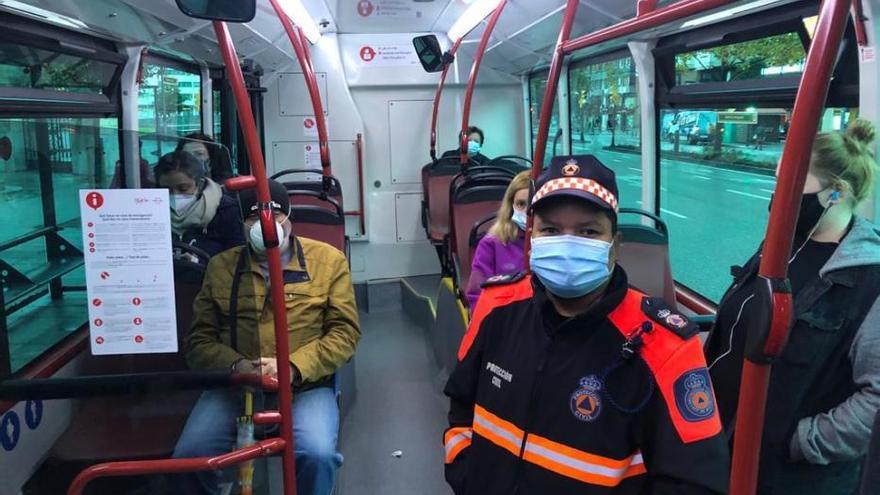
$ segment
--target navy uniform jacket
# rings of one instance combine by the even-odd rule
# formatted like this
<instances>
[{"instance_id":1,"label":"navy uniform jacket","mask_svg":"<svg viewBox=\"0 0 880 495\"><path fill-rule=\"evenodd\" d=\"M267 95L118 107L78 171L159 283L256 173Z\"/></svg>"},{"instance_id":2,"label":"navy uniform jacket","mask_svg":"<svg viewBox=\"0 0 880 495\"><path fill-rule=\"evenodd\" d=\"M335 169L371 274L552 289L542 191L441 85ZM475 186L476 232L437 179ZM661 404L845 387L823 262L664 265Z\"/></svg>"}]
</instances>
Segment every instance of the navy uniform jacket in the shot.
<instances>
[{"instance_id":1,"label":"navy uniform jacket","mask_svg":"<svg viewBox=\"0 0 880 495\"><path fill-rule=\"evenodd\" d=\"M727 492L729 455L717 413L712 388L695 327L683 317L665 307L664 303L629 288L624 270L616 268L604 298L585 313L565 320L555 312L538 282L522 275L486 285L459 351L459 362L444 391L452 399L445 439L447 480L457 494L503 495L518 494L706 494Z\"/></svg>"}]
</instances>

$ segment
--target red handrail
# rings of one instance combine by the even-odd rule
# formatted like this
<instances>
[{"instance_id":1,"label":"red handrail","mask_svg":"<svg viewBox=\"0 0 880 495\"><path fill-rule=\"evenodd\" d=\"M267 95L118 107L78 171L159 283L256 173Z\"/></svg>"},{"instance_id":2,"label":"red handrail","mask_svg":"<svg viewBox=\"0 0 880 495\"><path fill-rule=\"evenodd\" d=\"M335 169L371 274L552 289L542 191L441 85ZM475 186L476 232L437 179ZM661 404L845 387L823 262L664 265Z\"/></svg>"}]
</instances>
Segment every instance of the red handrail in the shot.
<instances>
[{"instance_id":1,"label":"red handrail","mask_svg":"<svg viewBox=\"0 0 880 495\"><path fill-rule=\"evenodd\" d=\"M365 222L364 184L364 180L363 147L363 137L361 133L358 133L356 141L357 161L358 183L359 212L360 230L362 235L366 235Z\"/></svg>"},{"instance_id":2,"label":"red handrail","mask_svg":"<svg viewBox=\"0 0 880 495\"><path fill-rule=\"evenodd\" d=\"M852 0L851 14L853 19L856 40L859 47L864 47L868 43L865 25L865 19L863 13L861 0Z\"/></svg>"},{"instance_id":3,"label":"red handrail","mask_svg":"<svg viewBox=\"0 0 880 495\"><path fill-rule=\"evenodd\" d=\"M241 464L260 457L266 457L285 450L285 443L283 439L275 438L258 442L250 446L215 457L208 457L184 459L167 459L140 461L110 462L91 466L78 474L68 489L67 495L81 495L87 484L99 478L143 475L148 474L193 472L197 471L218 470Z\"/></svg>"},{"instance_id":4,"label":"red handrail","mask_svg":"<svg viewBox=\"0 0 880 495\"><path fill-rule=\"evenodd\" d=\"M328 136L322 103L316 77L309 53L308 42L299 26L294 26L289 17L277 0L270 0L271 4L277 15L290 41L301 67L311 100L317 128L323 175L328 176L332 175Z\"/></svg>"},{"instance_id":5,"label":"red handrail","mask_svg":"<svg viewBox=\"0 0 880 495\"><path fill-rule=\"evenodd\" d=\"M772 289L772 313L769 334L763 345L763 354L768 358L759 363L747 358L744 363L737 411L730 491L731 495L754 495L758 476L759 455L764 425L764 416L770 371L769 360L779 355L785 346L791 328L792 297L786 286L788 265L795 223L799 204L808 170L813 141L817 133L848 14L849 0L823 0L817 26L808 54L793 110L791 127L782 155L776 187L763 247L759 275Z\"/></svg>"},{"instance_id":6,"label":"red handrail","mask_svg":"<svg viewBox=\"0 0 880 495\"><path fill-rule=\"evenodd\" d=\"M734 3L734 0L683 0L634 18L629 19L608 27L566 42L563 47L563 52L568 53L619 37L635 33L686 17L704 12L711 9Z\"/></svg>"},{"instance_id":7,"label":"red handrail","mask_svg":"<svg viewBox=\"0 0 880 495\"><path fill-rule=\"evenodd\" d=\"M642 16L655 10L658 2L658 0L638 0L637 5L637 16Z\"/></svg>"},{"instance_id":8,"label":"red handrail","mask_svg":"<svg viewBox=\"0 0 880 495\"><path fill-rule=\"evenodd\" d=\"M507 0L501 0L494 10L486 27L482 35L481 40L474 58L465 95L462 118L462 125L460 139L460 158L462 166L465 166L468 162L467 130L469 126L469 117L474 90L480 66L490 38L499 18L507 3Z\"/></svg>"},{"instance_id":9,"label":"red handrail","mask_svg":"<svg viewBox=\"0 0 880 495\"><path fill-rule=\"evenodd\" d=\"M276 350L276 357L288 363L290 353L286 308L284 304L284 288L278 238L276 230L273 211L269 205L271 200L268 180L253 113L234 46L225 22L214 21L213 25L235 100L239 122L244 136L253 176L256 182L257 197L260 204L260 219L262 234L267 250ZM277 366L278 396L279 409L282 417L280 435L284 442L282 453L282 463L285 495L296 495L292 406L292 395L290 366ZM235 182L231 180L226 185L236 186Z\"/></svg>"},{"instance_id":10,"label":"red handrail","mask_svg":"<svg viewBox=\"0 0 880 495\"><path fill-rule=\"evenodd\" d=\"M430 140L430 156L432 160L436 160L437 123L439 112L439 105L446 78L451 64L446 64L440 76L434 99L433 106ZM462 38L458 38L449 51L449 54L454 56L461 44Z\"/></svg>"}]
</instances>

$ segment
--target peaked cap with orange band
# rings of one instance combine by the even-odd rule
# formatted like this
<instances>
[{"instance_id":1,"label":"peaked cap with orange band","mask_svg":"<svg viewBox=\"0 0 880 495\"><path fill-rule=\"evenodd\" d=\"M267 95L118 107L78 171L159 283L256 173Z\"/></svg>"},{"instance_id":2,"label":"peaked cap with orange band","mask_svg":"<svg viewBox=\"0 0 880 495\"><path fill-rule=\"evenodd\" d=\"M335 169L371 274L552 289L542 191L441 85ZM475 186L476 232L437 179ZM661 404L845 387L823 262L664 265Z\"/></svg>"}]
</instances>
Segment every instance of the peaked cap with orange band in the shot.
<instances>
[{"instance_id":1,"label":"peaked cap with orange band","mask_svg":"<svg viewBox=\"0 0 880 495\"><path fill-rule=\"evenodd\" d=\"M616 216L618 209L618 190L614 171L605 166L595 155L575 155L571 156L557 156L553 158L549 167L538 179L535 185L535 192L531 201L531 208L547 198L566 195L585 199L604 209L609 210Z\"/></svg>"}]
</instances>

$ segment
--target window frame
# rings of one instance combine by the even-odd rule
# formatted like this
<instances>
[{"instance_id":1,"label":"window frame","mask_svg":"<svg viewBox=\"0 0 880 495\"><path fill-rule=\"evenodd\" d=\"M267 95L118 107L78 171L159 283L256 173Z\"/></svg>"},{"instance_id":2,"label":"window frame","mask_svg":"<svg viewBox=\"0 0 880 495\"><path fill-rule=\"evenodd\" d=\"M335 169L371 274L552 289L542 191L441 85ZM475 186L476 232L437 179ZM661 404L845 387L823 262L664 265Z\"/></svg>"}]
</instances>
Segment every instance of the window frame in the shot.
<instances>
[{"instance_id":1,"label":"window frame","mask_svg":"<svg viewBox=\"0 0 880 495\"><path fill-rule=\"evenodd\" d=\"M116 46L113 42L24 19L14 15L0 12L0 41L22 45L116 65L114 73L101 95L28 88L0 88L0 116L7 117L61 115L75 117L111 117L119 113L120 99L120 79L128 57L116 50Z\"/></svg>"}]
</instances>

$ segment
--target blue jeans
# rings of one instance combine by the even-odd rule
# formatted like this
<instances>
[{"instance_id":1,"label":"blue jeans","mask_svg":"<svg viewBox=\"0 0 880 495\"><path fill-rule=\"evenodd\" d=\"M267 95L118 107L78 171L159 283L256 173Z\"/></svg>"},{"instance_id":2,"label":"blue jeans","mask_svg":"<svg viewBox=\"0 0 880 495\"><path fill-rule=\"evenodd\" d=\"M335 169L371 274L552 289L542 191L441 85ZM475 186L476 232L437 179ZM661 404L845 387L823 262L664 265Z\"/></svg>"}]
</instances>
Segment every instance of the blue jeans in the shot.
<instances>
[{"instance_id":1,"label":"blue jeans","mask_svg":"<svg viewBox=\"0 0 880 495\"><path fill-rule=\"evenodd\" d=\"M294 423L293 428L296 462L297 492L302 495L331 495L335 480L335 471L342 463L342 457L336 450L339 421L338 407L333 389L326 387L321 387L294 394L293 409ZM202 394L190 415L174 450L173 458L210 457L229 452L236 446L236 418L242 411L241 390L209 390ZM221 476L221 471L204 471L170 476L171 493L185 495L213 495L218 493L218 486Z\"/></svg>"}]
</instances>

